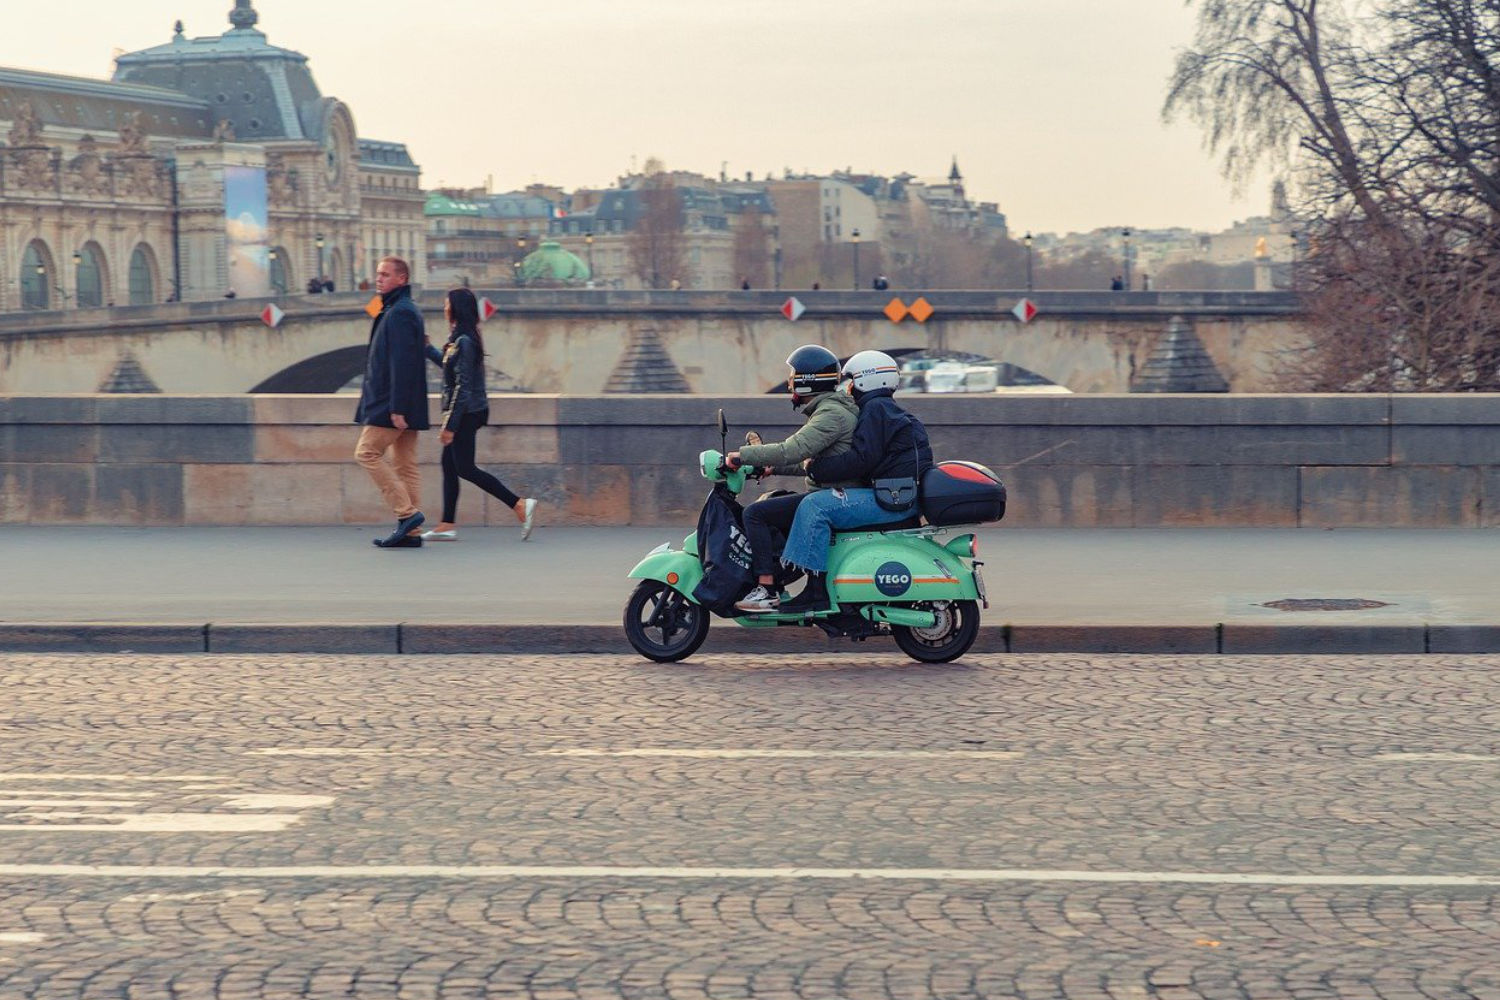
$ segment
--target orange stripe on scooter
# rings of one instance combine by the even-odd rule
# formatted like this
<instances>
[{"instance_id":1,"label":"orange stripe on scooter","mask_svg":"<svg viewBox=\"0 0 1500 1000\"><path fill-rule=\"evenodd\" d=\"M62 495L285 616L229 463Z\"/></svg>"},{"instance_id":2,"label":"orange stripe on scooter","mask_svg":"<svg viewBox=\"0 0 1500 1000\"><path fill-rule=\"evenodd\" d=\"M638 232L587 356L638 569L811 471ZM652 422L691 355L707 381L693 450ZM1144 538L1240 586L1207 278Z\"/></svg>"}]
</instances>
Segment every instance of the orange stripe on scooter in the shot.
<instances>
[{"instance_id":1,"label":"orange stripe on scooter","mask_svg":"<svg viewBox=\"0 0 1500 1000\"><path fill-rule=\"evenodd\" d=\"M836 585L860 584L874 584L874 577L866 577L854 578L842 577L833 579ZM937 577L933 578L913 578L912 584L959 583L958 579L949 577Z\"/></svg>"}]
</instances>

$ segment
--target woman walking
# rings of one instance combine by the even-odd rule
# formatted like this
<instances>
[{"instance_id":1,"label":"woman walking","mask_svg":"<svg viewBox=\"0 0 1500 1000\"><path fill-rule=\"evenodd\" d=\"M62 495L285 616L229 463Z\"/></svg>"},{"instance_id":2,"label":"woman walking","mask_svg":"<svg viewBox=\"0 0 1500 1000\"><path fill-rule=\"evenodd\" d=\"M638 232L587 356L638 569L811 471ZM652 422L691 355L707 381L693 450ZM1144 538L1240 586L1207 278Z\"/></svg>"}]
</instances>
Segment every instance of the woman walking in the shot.
<instances>
[{"instance_id":1,"label":"woman walking","mask_svg":"<svg viewBox=\"0 0 1500 1000\"><path fill-rule=\"evenodd\" d=\"M443 521L420 537L428 541L454 541L457 537L456 512L460 479L469 481L509 506L521 523L521 540L529 540L534 526L536 499L515 496L497 477L475 466L476 432L488 422L489 413L483 365L484 351L480 330L477 299L470 289L460 287L448 291L444 311L451 333L442 352L428 344L428 357L443 368L443 412L439 434L443 447L441 462L443 477Z\"/></svg>"}]
</instances>

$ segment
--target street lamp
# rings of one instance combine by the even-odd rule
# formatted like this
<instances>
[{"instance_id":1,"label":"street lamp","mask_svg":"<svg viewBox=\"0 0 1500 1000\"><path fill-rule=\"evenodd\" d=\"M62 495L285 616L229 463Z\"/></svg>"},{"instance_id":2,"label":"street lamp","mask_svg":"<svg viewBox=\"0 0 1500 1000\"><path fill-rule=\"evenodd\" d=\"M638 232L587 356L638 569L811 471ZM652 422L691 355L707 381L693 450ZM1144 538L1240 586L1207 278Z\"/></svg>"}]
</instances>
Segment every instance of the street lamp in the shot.
<instances>
[{"instance_id":1,"label":"street lamp","mask_svg":"<svg viewBox=\"0 0 1500 1000\"><path fill-rule=\"evenodd\" d=\"M853 228L852 233L853 255L853 289L857 291L860 287L859 278L859 248L860 232L858 228Z\"/></svg>"},{"instance_id":2,"label":"street lamp","mask_svg":"<svg viewBox=\"0 0 1500 1000\"><path fill-rule=\"evenodd\" d=\"M1030 293L1033 289L1033 236L1029 231L1023 236L1023 241L1026 251L1026 290Z\"/></svg>"},{"instance_id":3,"label":"street lamp","mask_svg":"<svg viewBox=\"0 0 1500 1000\"><path fill-rule=\"evenodd\" d=\"M323 253L325 245L324 235L320 233L315 236L315 244L318 255L317 277L320 284L324 276L324 257Z\"/></svg>"},{"instance_id":4,"label":"street lamp","mask_svg":"<svg viewBox=\"0 0 1500 1000\"><path fill-rule=\"evenodd\" d=\"M591 231L585 234L585 241L587 249L587 261L590 274L590 282L595 281L596 277L594 267L593 247L594 243L594 236Z\"/></svg>"},{"instance_id":5,"label":"street lamp","mask_svg":"<svg viewBox=\"0 0 1500 1000\"><path fill-rule=\"evenodd\" d=\"M1130 240L1131 232L1129 228L1122 229L1124 266L1123 283L1124 290L1129 291L1132 287L1131 264L1131 249Z\"/></svg>"}]
</instances>

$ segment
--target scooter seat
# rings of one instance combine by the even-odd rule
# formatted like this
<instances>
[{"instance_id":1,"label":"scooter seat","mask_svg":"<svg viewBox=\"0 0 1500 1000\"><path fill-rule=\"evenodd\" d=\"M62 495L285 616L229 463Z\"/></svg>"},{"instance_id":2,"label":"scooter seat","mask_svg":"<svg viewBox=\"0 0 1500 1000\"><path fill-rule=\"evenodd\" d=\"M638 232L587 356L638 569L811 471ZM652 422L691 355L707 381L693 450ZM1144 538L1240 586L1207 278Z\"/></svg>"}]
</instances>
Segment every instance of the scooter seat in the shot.
<instances>
[{"instance_id":1,"label":"scooter seat","mask_svg":"<svg viewBox=\"0 0 1500 1000\"><path fill-rule=\"evenodd\" d=\"M850 527L840 527L835 529L835 534L884 531L921 527L921 518L919 514L914 514L910 517L900 521L865 525Z\"/></svg>"}]
</instances>

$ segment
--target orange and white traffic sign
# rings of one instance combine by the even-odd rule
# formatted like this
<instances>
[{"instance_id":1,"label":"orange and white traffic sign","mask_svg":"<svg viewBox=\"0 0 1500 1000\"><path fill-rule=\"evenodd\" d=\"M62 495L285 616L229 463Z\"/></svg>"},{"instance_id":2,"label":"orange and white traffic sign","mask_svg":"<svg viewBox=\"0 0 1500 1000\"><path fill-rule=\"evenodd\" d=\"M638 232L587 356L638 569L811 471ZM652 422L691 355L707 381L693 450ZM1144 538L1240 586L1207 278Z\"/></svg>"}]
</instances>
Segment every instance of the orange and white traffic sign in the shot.
<instances>
[{"instance_id":1,"label":"orange and white traffic sign","mask_svg":"<svg viewBox=\"0 0 1500 1000\"><path fill-rule=\"evenodd\" d=\"M481 297L478 303L481 322L489 319L498 311L498 307L487 297Z\"/></svg>"},{"instance_id":2,"label":"orange and white traffic sign","mask_svg":"<svg viewBox=\"0 0 1500 1000\"><path fill-rule=\"evenodd\" d=\"M285 315L284 311L273 303L268 305L260 312L260 318L265 325L271 328L277 328Z\"/></svg>"},{"instance_id":3,"label":"orange and white traffic sign","mask_svg":"<svg viewBox=\"0 0 1500 1000\"><path fill-rule=\"evenodd\" d=\"M794 296L788 298L783 304L780 311L788 320L795 321L805 312L805 306Z\"/></svg>"},{"instance_id":4,"label":"orange and white traffic sign","mask_svg":"<svg viewBox=\"0 0 1500 1000\"><path fill-rule=\"evenodd\" d=\"M1028 323L1038 314L1038 307L1031 300L1023 298L1017 302L1011 311L1022 324Z\"/></svg>"}]
</instances>

